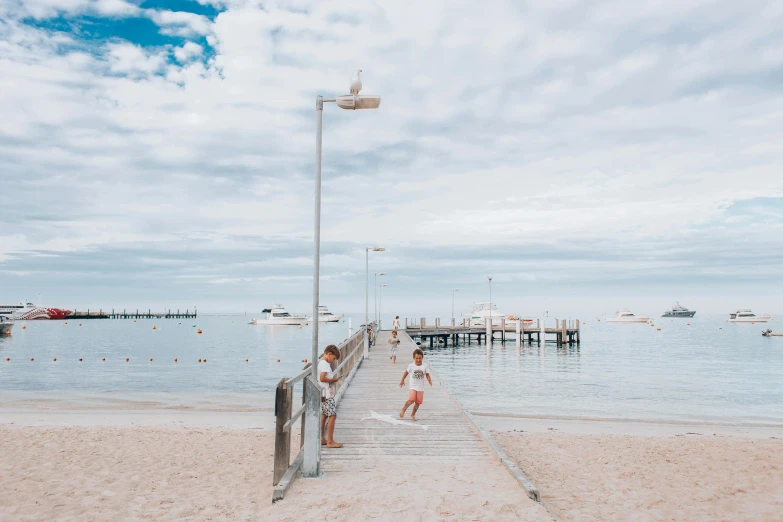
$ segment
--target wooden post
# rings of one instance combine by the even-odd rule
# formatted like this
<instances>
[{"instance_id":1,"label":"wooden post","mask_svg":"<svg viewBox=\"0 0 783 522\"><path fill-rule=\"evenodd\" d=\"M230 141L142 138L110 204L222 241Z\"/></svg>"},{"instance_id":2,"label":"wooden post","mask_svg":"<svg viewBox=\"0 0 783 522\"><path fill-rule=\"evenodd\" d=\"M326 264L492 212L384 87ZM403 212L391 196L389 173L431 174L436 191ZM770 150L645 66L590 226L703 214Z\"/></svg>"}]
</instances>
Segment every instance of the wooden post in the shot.
<instances>
[{"instance_id":1,"label":"wooden post","mask_svg":"<svg viewBox=\"0 0 783 522\"><path fill-rule=\"evenodd\" d=\"M273 485L277 485L280 480L288 469L290 462L290 447L291 441L290 430L284 430L284 425L290 419L292 411L292 389L286 389L285 378L278 383L276 391L275 406L276 429L273 480Z\"/></svg>"},{"instance_id":2,"label":"wooden post","mask_svg":"<svg viewBox=\"0 0 783 522\"><path fill-rule=\"evenodd\" d=\"M485 318L485 326L486 330L485 337L485 343L487 347L489 347L491 343L490 338L491 340L492 334L492 326L490 321L489 318Z\"/></svg>"},{"instance_id":3,"label":"wooden post","mask_svg":"<svg viewBox=\"0 0 783 522\"><path fill-rule=\"evenodd\" d=\"M501 342L504 343L505 343L505 317L501 317Z\"/></svg>"},{"instance_id":4,"label":"wooden post","mask_svg":"<svg viewBox=\"0 0 783 522\"><path fill-rule=\"evenodd\" d=\"M521 346L521 335L524 335L523 331L521 327L521 320L517 318L516 323L516 347L518 350Z\"/></svg>"}]
</instances>

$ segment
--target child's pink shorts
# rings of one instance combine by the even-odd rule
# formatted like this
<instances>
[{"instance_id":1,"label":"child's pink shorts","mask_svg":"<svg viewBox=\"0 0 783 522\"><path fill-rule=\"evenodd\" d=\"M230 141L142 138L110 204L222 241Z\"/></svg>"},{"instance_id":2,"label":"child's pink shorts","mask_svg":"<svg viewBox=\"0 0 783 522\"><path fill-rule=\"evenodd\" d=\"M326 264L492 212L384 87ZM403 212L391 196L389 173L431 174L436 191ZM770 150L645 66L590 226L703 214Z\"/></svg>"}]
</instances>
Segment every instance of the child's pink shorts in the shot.
<instances>
[{"instance_id":1,"label":"child's pink shorts","mask_svg":"<svg viewBox=\"0 0 783 522\"><path fill-rule=\"evenodd\" d=\"M424 402L423 401L424 392L411 389L410 388L409 395L409 401L412 401L420 405Z\"/></svg>"}]
</instances>

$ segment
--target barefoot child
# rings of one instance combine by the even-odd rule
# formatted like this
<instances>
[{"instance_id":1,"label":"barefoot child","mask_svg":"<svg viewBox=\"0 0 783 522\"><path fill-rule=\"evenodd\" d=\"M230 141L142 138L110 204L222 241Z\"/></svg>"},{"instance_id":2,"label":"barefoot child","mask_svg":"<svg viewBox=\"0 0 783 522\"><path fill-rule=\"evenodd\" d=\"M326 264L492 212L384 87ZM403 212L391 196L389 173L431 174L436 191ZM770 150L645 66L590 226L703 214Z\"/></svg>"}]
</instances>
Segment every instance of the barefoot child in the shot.
<instances>
[{"instance_id":1,"label":"barefoot child","mask_svg":"<svg viewBox=\"0 0 783 522\"><path fill-rule=\"evenodd\" d=\"M387 342L390 344L390 350L389 352L390 356L390 360L393 360L393 363L396 364L396 354L399 343L400 345L400 340L397 336L397 330L393 330L392 335Z\"/></svg>"},{"instance_id":2,"label":"barefoot child","mask_svg":"<svg viewBox=\"0 0 783 522\"><path fill-rule=\"evenodd\" d=\"M400 383L400 387L404 387L405 379L410 373L409 389L410 387L409 397L400 413L400 418L404 418L405 412L410 405L415 403L410 420L416 421L415 415L419 407L423 402L424 388L424 382L425 374L430 386L432 386L432 382L430 374L429 365L423 362L423 353L421 349L415 349L413 353L414 362L409 365L404 374Z\"/></svg>"},{"instance_id":3,"label":"barefoot child","mask_svg":"<svg viewBox=\"0 0 783 522\"><path fill-rule=\"evenodd\" d=\"M329 448L341 448L343 444L335 442L333 437L336 418L336 403L334 397L334 388L332 384L339 381L340 377L335 377L330 364L340 357L340 353L338 349L335 345L328 345L324 351L324 357L319 361L318 366L319 382L322 388L322 407L321 430L322 437L321 444ZM324 428L328 421L328 439L324 437Z\"/></svg>"}]
</instances>

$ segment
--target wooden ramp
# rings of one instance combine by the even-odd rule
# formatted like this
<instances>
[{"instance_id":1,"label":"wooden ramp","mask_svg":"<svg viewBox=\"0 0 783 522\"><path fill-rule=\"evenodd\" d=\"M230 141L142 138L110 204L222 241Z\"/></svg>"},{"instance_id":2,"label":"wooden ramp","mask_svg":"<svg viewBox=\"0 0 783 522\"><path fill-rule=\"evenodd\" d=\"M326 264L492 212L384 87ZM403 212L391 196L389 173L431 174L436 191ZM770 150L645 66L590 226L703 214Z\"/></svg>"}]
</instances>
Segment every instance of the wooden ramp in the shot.
<instances>
[{"instance_id":1,"label":"wooden ramp","mask_svg":"<svg viewBox=\"0 0 783 522\"><path fill-rule=\"evenodd\" d=\"M426 388L423 404L417 414L417 422L410 421L411 406L406 414L405 425L393 424L387 421L400 421L399 413L408 396L408 380L404 388L398 387L403 374L412 359L412 352L417 346L405 332L401 330L396 365L390 361L388 351L390 332L381 331L368 359L364 360L339 404L335 439L346 444L342 449L322 449L322 470L327 473L372 471L386 463L402 464L408 462L439 462L469 466L472 461L489 461L494 454L440 381L436 373L432 374L433 386Z\"/></svg>"}]
</instances>

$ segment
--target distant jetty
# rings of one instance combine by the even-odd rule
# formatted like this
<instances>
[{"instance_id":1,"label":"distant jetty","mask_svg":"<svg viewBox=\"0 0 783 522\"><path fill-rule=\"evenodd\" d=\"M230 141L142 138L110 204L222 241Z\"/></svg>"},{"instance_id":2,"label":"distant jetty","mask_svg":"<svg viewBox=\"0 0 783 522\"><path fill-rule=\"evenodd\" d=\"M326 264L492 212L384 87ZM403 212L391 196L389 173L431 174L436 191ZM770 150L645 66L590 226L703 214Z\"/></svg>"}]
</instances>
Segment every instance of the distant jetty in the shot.
<instances>
[{"instance_id":1,"label":"distant jetty","mask_svg":"<svg viewBox=\"0 0 783 522\"><path fill-rule=\"evenodd\" d=\"M150 308L146 313L136 308L135 312L126 310L118 311L105 312L101 310L97 311L91 311L88 309L85 311L79 311L75 310L66 316L69 319L184 319L197 317L197 310L181 312L179 309L174 312L170 310L162 313L153 313Z\"/></svg>"}]
</instances>

